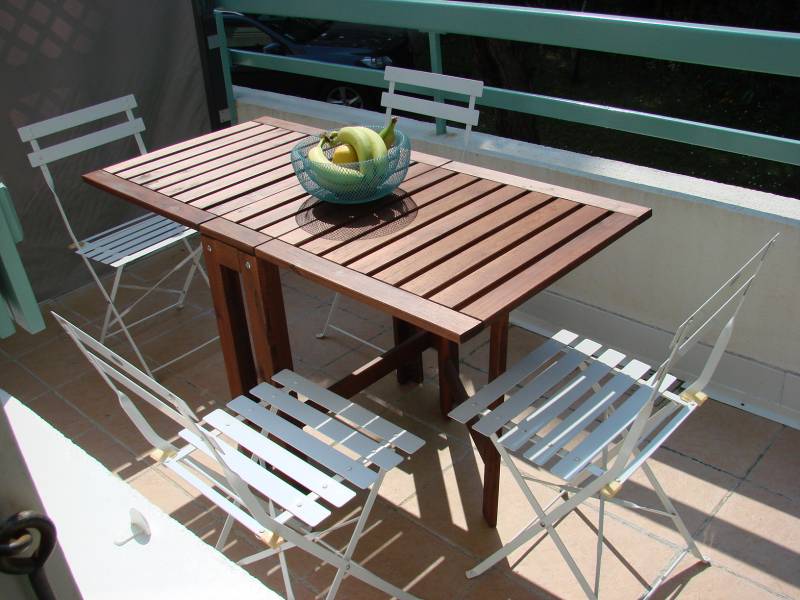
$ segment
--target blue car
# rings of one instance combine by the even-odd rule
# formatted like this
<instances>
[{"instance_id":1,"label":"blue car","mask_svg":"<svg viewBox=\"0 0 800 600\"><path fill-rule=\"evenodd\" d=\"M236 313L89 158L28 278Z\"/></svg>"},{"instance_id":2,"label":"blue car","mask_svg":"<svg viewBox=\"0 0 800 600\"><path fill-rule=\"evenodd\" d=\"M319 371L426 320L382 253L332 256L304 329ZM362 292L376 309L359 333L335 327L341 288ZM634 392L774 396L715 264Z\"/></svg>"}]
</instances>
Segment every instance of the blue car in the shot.
<instances>
[{"instance_id":1,"label":"blue car","mask_svg":"<svg viewBox=\"0 0 800 600\"><path fill-rule=\"evenodd\" d=\"M316 60L320 61L380 70L389 65L411 67L411 56L408 33L402 29L343 23L319 20L246 15L233 12L223 12L223 18L229 48ZM233 71L233 82L238 85L301 96L359 108L373 108L378 106L380 93L377 89L343 82L250 67L234 66Z\"/></svg>"}]
</instances>

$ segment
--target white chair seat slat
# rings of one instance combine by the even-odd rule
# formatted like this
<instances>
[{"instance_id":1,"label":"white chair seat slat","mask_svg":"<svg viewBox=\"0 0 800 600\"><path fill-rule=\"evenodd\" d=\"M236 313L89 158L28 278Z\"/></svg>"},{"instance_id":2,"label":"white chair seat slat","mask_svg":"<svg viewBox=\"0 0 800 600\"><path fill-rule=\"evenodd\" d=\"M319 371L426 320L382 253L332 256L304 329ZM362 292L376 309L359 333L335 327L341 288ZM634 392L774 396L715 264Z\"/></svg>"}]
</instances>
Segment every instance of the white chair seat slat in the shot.
<instances>
[{"instance_id":1,"label":"white chair seat slat","mask_svg":"<svg viewBox=\"0 0 800 600\"><path fill-rule=\"evenodd\" d=\"M490 382L470 398L461 404L449 413L449 417L459 422L464 423L479 415L491 404L564 349L568 344L578 337L576 334L563 330L542 344L495 379Z\"/></svg>"},{"instance_id":2,"label":"white chair seat slat","mask_svg":"<svg viewBox=\"0 0 800 600\"><path fill-rule=\"evenodd\" d=\"M18 131L22 142L27 142L100 119L125 111L131 110L137 106L134 95L129 95L111 100L45 120L26 126L20 127Z\"/></svg>"},{"instance_id":3,"label":"white chair seat slat","mask_svg":"<svg viewBox=\"0 0 800 600\"><path fill-rule=\"evenodd\" d=\"M566 480L570 479L583 469L602 448L608 446L625 428L629 426L652 394L652 386L642 385L627 399L604 421L596 428L579 444L554 466L550 472ZM660 388L659 393L666 391L671 384L665 379Z\"/></svg>"},{"instance_id":4,"label":"white chair seat slat","mask_svg":"<svg viewBox=\"0 0 800 600\"><path fill-rule=\"evenodd\" d=\"M388 470L400 464L402 458L389 447L379 444L345 423L304 403L300 402L291 396L270 386L258 386L251 391L254 395L289 415L301 421L329 438L334 442L342 445L356 453L361 457L367 457L381 468Z\"/></svg>"},{"instance_id":5,"label":"white chair seat slat","mask_svg":"<svg viewBox=\"0 0 800 600\"><path fill-rule=\"evenodd\" d=\"M424 114L436 118L442 118L447 120L474 126L478 125L479 115L479 110L434 101L407 96L391 94L383 91L381 99L381 105L390 108L420 114Z\"/></svg>"},{"instance_id":6,"label":"white chair seat slat","mask_svg":"<svg viewBox=\"0 0 800 600\"><path fill-rule=\"evenodd\" d=\"M638 387L638 379L649 370L650 366L633 359L622 370L596 392L578 406L556 426L546 434L537 440L529 450L523 456L539 465L543 465L552 458L586 428L617 400L630 390Z\"/></svg>"},{"instance_id":7,"label":"white chair seat slat","mask_svg":"<svg viewBox=\"0 0 800 600\"><path fill-rule=\"evenodd\" d=\"M625 358L623 354L609 348L601 354L592 364L554 394L533 413L514 426L498 440L503 446L512 451L517 450L543 427L561 414L576 401L586 393ZM519 394L525 393L526 386Z\"/></svg>"},{"instance_id":8,"label":"white chair seat slat","mask_svg":"<svg viewBox=\"0 0 800 600\"><path fill-rule=\"evenodd\" d=\"M347 456L324 442L274 414L263 410L259 405L248 398L239 396L227 404L228 408L260 427L263 431L273 435L299 450L311 459L341 476L361 489L365 489L377 480L379 474Z\"/></svg>"},{"instance_id":9,"label":"white chair seat slat","mask_svg":"<svg viewBox=\"0 0 800 600\"><path fill-rule=\"evenodd\" d=\"M391 422L360 406L326 389L291 371L284 370L272 377L276 382L324 406L331 411L373 434L378 436L385 442L397 447L410 454L419 449L425 443L422 439L412 434Z\"/></svg>"},{"instance_id":10,"label":"white chair seat slat","mask_svg":"<svg viewBox=\"0 0 800 600\"><path fill-rule=\"evenodd\" d=\"M169 246L177 241L190 237L196 234L196 232L188 228L184 230L180 230L174 235L170 237L166 237L154 243L149 244L134 252L121 257L111 263L111 266L116 268L137 260L147 256Z\"/></svg>"},{"instance_id":11,"label":"white chair seat slat","mask_svg":"<svg viewBox=\"0 0 800 600\"><path fill-rule=\"evenodd\" d=\"M82 239L82 243L89 243L101 239L115 235L119 233L124 235L129 228L144 226L148 224L157 222L166 218L159 215L148 213L114 226L105 230L98 232Z\"/></svg>"},{"instance_id":12,"label":"white chair seat slat","mask_svg":"<svg viewBox=\"0 0 800 600\"><path fill-rule=\"evenodd\" d=\"M225 411L217 409L205 417L204 421L234 441L296 481L300 485L312 491L334 506L341 507L355 496L355 492L304 460L243 423ZM263 407L256 405L260 410L264 411Z\"/></svg>"},{"instance_id":13,"label":"white chair seat slat","mask_svg":"<svg viewBox=\"0 0 800 600\"><path fill-rule=\"evenodd\" d=\"M153 226L149 230L137 232L126 239L121 239L102 249L93 259L99 262L115 262L123 258L155 245L166 239L170 239L184 232L185 228L181 225L174 223L165 223L158 226Z\"/></svg>"},{"instance_id":14,"label":"white chair seat slat","mask_svg":"<svg viewBox=\"0 0 800 600\"><path fill-rule=\"evenodd\" d=\"M310 526L316 526L330 515L330 511L282 479L274 475L257 463L226 443L217 436L220 453L227 464L243 481L254 488L265 497L270 499ZM178 435L210 458L214 459L205 442L189 430L182 430Z\"/></svg>"},{"instance_id":15,"label":"white chair seat slat","mask_svg":"<svg viewBox=\"0 0 800 600\"><path fill-rule=\"evenodd\" d=\"M142 118L138 118L62 142L28 154L31 167L39 167L76 154L140 133L146 129Z\"/></svg>"},{"instance_id":16,"label":"white chair seat slat","mask_svg":"<svg viewBox=\"0 0 800 600\"><path fill-rule=\"evenodd\" d=\"M398 67L388 66L385 70L385 79L408 85L413 85L471 96L482 96L484 82L465 78Z\"/></svg>"},{"instance_id":17,"label":"white chair seat slat","mask_svg":"<svg viewBox=\"0 0 800 600\"><path fill-rule=\"evenodd\" d=\"M579 349L569 350L555 362L549 365L521 390L515 393L499 406L484 416L473 426L474 430L486 436L490 435L503 427L520 414L557 385L561 383L583 363L587 360L591 354L599 348L600 344L582 344L586 352Z\"/></svg>"},{"instance_id":18,"label":"white chair seat slat","mask_svg":"<svg viewBox=\"0 0 800 600\"><path fill-rule=\"evenodd\" d=\"M108 237L97 235L83 242L77 252L94 261L104 264L112 265L125 258L140 254L145 250L149 250L167 240L171 241L192 235L193 231L179 224L160 217L156 219L133 222L123 229L116 228Z\"/></svg>"}]
</instances>

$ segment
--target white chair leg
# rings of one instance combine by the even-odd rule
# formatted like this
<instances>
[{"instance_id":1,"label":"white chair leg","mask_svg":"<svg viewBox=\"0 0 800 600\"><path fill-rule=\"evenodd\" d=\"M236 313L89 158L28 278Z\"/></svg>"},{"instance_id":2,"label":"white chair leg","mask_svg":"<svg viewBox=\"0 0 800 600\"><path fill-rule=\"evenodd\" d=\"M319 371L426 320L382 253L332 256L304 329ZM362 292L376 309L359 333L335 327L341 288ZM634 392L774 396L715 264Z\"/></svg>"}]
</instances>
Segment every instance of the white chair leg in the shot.
<instances>
[{"instance_id":1,"label":"white chair leg","mask_svg":"<svg viewBox=\"0 0 800 600\"><path fill-rule=\"evenodd\" d=\"M600 580L601 574L602 557L604 546L604 531L605 507L606 501L601 495L600 500L598 522L597 547L594 588L594 596L599 597Z\"/></svg>"},{"instance_id":2,"label":"white chair leg","mask_svg":"<svg viewBox=\"0 0 800 600\"><path fill-rule=\"evenodd\" d=\"M110 294L109 293L110 302L106 310L102 329L101 331L100 342L104 344L111 321L112 306L115 301L124 267L124 266L116 268L115 276Z\"/></svg>"},{"instance_id":3,"label":"white chair leg","mask_svg":"<svg viewBox=\"0 0 800 600\"><path fill-rule=\"evenodd\" d=\"M201 257L202 246L198 245L196 248L192 249L187 239L184 238L183 242L189 252L189 255L197 270L205 281L206 285L210 287L208 276L202 263Z\"/></svg>"},{"instance_id":4,"label":"white chair leg","mask_svg":"<svg viewBox=\"0 0 800 600\"><path fill-rule=\"evenodd\" d=\"M334 313L338 305L340 299L340 295L337 291L334 296L331 305L326 321L321 332L315 335L319 339L323 339L326 335L332 319Z\"/></svg>"},{"instance_id":5,"label":"white chair leg","mask_svg":"<svg viewBox=\"0 0 800 600\"><path fill-rule=\"evenodd\" d=\"M189 269L183 285L180 291L179 296L176 302L177 309L183 309L185 300L189 288L194 278L197 268L197 262L193 260ZM193 251L184 238L183 242L189 252L190 256L193 254Z\"/></svg>"},{"instance_id":6,"label":"white chair leg","mask_svg":"<svg viewBox=\"0 0 800 600\"><path fill-rule=\"evenodd\" d=\"M468 578L474 577L482 573L523 544L537 535L543 527L551 538L586 595L589 599L596 600L594 592L555 528L559 519L551 520L551 516L546 511L562 497L560 493L547 507L543 508L533 494L519 470L504 447L497 442L498 438L494 433L490 439L500 455L501 460L506 466L525 495L536 514L537 518L513 540L501 548L467 573ZM573 505L566 508L565 516L583 500L578 497L572 497L559 507L560 511L564 511L566 505ZM539 527L534 527L538 523Z\"/></svg>"},{"instance_id":7,"label":"white chair leg","mask_svg":"<svg viewBox=\"0 0 800 600\"><path fill-rule=\"evenodd\" d=\"M665 509L670 515L676 528L686 542L688 552L692 553L698 560L708 563L709 561L702 553L696 544L688 529L650 467L645 461L641 467L654 489Z\"/></svg>"},{"instance_id":8,"label":"white chair leg","mask_svg":"<svg viewBox=\"0 0 800 600\"><path fill-rule=\"evenodd\" d=\"M355 526L347 547L343 555L347 563L338 569L325 600L333 600L338 590L347 569L358 542L366 524L367 519L377 497L378 491L386 473L382 469L379 477L373 485L369 495L362 509L362 512Z\"/></svg>"},{"instance_id":9,"label":"white chair leg","mask_svg":"<svg viewBox=\"0 0 800 600\"><path fill-rule=\"evenodd\" d=\"M225 544L230 533L234 520L232 516L228 515L222 529L217 541L215 545L215 549L222 551Z\"/></svg>"}]
</instances>

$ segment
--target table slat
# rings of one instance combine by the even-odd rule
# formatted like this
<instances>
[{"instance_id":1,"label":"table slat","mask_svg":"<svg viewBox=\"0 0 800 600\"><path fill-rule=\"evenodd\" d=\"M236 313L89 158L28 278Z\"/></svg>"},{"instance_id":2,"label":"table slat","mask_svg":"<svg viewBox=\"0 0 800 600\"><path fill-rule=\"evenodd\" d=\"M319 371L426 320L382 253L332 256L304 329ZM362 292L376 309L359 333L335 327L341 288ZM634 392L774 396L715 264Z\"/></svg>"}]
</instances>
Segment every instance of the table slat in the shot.
<instances>
[{"instance_id":1,"label":"table slat","mask_svg":"<svg viewBox=\"0 0 800 600\"><path fill-rule=\"evenodd\" d=\"M430 297L433 301L455 308L462 306L476 297L485 294L504 279L512 276L520 270L556 249L565 242L604 217L608 212L597 207L583 206L555 224L470 273L468 277L451 280L448 286Z\"/></svg>"},{"instance_id":2,"label":"table slat","mask_svg":"<svg viewBox=\"0 0 800 600\"><path fill-rule=\"evenodd\" d=\"M362 274L338 265L327 260L304 251L280 240L272 240L255 248L257 257L294 270L313 281L322 282L327 286L372 306L377 307L412 324L421 326L435 334L455 342L459 342L469 338L480 328L482 322L473 318Z\"/></svg>"},{"instance_id":3,"label":"table slat","mask_svg":"<svg viewBox=\"0 0 800 600\"><path fill-rule=\"evenodd\" d=\"M224 146L234 141L248 137L270 129L257 123L249 122L233 128L225 129L159 149L148 153L105 168L104 170L124 178L130 178L156 168L167 165L190 156L200 155L212 148Z\"/></svg>"},{"instance_id":4,"label":"table slat","mask_svg":"<svg viewBox=\"0 0 800 600\"><path fill-rule=\"evenodd\" d=\"M461 308L460 312L471 315L480 320L488 320L499 314L511 310L567 273L604 248L639 223L639 219L630 215L617 213L609 216L577 236L554 252L541 260L530 265L496 288Z\"/></svg>"},{"instance_id":5,"label":"table slat","mask_svg":"<svg viewBox=\"0 0 800 600\"><path fill-rule=\"evenodd\" d=\"M445 260L474 248L480 249L487 245L487 239L499 233L499 237L512 243L515 241L508 231L522 219L552 199L545 195L528 192L499 209L481 217L450 233L441 239L390 264L371 274L381 280L394 285L405 282L426 271Z\"/></svg>"}]
</instances>

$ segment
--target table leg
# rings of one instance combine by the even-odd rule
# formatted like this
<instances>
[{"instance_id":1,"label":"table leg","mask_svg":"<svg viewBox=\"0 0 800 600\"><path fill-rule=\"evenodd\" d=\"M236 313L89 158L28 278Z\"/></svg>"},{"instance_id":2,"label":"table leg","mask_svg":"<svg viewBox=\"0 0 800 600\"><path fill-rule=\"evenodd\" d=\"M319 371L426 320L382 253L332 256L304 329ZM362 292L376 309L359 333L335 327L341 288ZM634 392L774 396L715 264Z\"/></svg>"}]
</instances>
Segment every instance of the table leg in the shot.
<instances>
[{"instance_id":1,"label":"table leg","mask_svg":"<svg viewBox=\"0 0 800 600\"><path fill-rule=\"evenodd\" d=\"M496 526L499 497L500 457L493 445L487 441L483 454L484 466L484 479L483 512L486 522L491 526ZM490 351L488 381L492 381L506 370L507 362L508 332L509 322L507 314L491 324L490 332Z\"/></svg>"},{"instance_id":2,"label":"table leg","mask_svg":"<svg viewBox=\"0 0 800 600\"><path fill-rule=\"evenodd\" d=\"M455 388L456 383L452 379L458 377L459 367L459 349L458 344L447 340L443 338L436 338L436 345L438 360L440 407L442 415L446 417L456 404L461 400Z\"/></svg>"},{"instance_id":3,"label":"table leg","mask_svg":"<svg viewBox=\"0 0 800 600\"><path fill-rule=\"evenodd\" d=\"M255 364L258 377L262 381L269 381L273 375L282 369L292 369L293 365L279 269L276 265L256 258L243 252L239 252L239 262L246 303L251 342L255 356Z\"/></svg>"},{"instance_id":4,"label":"table leg","mask_svg":"<svg viewBox=\"0 0 800 600\"><path fill-rule=\"evenodd\" d=\"M238 396L250 390L258 381L251 348L247 321L238 272L239 264L236 250L215 240L202 236L202 242L204 255L222 349L229 389L232 396Z\"/></svg>"},{"instance_id":5,"label":"table leg","mask_svg":"<svg viewBox=\"0 0 800 600\"><path fill-rule=\"evenodd\" d=\"M398 368L396 373L398 383L403 384L409 382L422 383L424 378L423 371L422 355L420 354L413 359ZM396 317L393 318L394 342L395 346L399 346L405 341L415 335L419 330L411 324Z\"/></svg>"}]
</instances>

